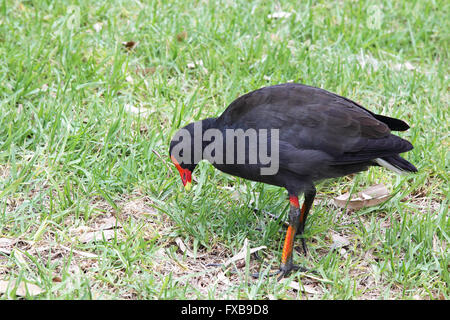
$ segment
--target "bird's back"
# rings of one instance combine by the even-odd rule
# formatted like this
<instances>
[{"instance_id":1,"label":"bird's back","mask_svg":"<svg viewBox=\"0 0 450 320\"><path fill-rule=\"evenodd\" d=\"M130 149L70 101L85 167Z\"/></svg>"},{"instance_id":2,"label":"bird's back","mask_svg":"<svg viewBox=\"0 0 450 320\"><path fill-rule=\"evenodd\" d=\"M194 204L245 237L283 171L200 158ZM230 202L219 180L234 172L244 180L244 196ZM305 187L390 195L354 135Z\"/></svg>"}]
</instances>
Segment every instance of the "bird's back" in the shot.
<instances>
[{"instance_id":1,"label":"bird's back","mask_svg":"<svg viewBox=\"0 0 450 320\"><path fill-rule=\"evenodd\" d=\"M391 134L390 127L394 130L405 130L409 126L400 120L374 114L353 101L322 89L293 83L289 83L259 89L244 95L235 100L216 121L216 126L222 129L228 128L235 129L279 129L280 151L280 164L287 169L300 174L310 171L314 164L318 169L321 165L332 166L342 166L329 177L348 174L348 171L360 171L366 168L369 161L376 158L398 154L412 149L412 145L407 141ZM321 169L325 176L319 178L327 178L327 170ZM347 171L343 166L347 166Z\"/></svg>"}]
</instances>

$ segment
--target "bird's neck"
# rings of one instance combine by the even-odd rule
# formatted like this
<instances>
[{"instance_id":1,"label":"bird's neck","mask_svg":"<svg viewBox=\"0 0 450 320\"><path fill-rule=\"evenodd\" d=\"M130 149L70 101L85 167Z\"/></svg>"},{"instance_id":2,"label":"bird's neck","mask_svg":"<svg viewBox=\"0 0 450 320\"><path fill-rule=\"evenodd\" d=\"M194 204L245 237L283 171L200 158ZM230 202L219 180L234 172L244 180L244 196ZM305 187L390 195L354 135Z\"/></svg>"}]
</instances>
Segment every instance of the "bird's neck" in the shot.
<instances>
[{"instance_id":1,"label":"bird's neck","mask_svg":"<svg viewBox=\"0 0 450 320\"><path fill-rule=\"evenodd\" d=\"M201 120L203 134L206 130L213 128L215 128L215 125L217 118L207 118L203 120Z\"/></svg>"},{"instance_id":2,"label":"bird's neck","mask_svg":"<svg viewBox=\"0 0 450 320\"><path fill-rule=\"evenodd\" d=\"M204 139L207 137L207 130L215 128L215 123L217 118L208 118L203 120L192 123L186 127L191 135L191 141L192 153L194 156L194 163L198 163L199 161L203 159L203 152L206 147L212 142Z\"/></svg>"}]
</instances>

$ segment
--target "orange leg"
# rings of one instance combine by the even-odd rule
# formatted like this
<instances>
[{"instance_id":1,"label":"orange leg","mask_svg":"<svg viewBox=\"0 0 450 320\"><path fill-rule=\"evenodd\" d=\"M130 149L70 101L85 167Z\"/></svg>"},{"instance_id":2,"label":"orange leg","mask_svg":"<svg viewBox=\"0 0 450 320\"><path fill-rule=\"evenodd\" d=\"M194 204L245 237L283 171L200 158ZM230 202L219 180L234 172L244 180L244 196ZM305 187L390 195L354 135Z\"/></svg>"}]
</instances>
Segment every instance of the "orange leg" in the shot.
<instances>
[{"instance_id":1,"label":"orange leg","mask_svg":"<svg viewBox=\"0 0 450 320\"><path fill-rule=\"evenodd\" d=\"M281 261L280 272L281 273L280 277L289 274L290 271L299 269L299 267L293 264L293 252L295 236L298 234L303 235L304 227L308 213L312 205L315 195L315 189L308 192L305 192L305 201L300 210L299 205L298 196L290 194L289 198L290 202L289 225L286 235L283 248ZM304 238L301 239L304 252L307 252L305 240Z\"/></svg>"},{"instance_id":2,"label":"orange leg","mask_svg":"<svg viewBox=\"0 0 450 320\"><path fill-rule=\"evenodd\" d=\"M289 199L290 201L289 226L286 234L282 253L281 264L280 270L283 275L289 273L293 268L293 251L295 236L297 233L300 222L299 216L301 215L299 212L299 204L298 197L294 195L290 195Z\"/></svg>"},{"instance_id":3,"label":"orange leg","mask_svg":"<svg viewBox=\"0 0 450 320\"><path fill-rule=\"evenodd\" d=\"M288 263L292 263L292 259L293 245L296 232L295 228L291 226L289 226L285 237L284 248L283 246L282 256L281 260L282 266L287 266Z\"/></svg>"}]
</instances>

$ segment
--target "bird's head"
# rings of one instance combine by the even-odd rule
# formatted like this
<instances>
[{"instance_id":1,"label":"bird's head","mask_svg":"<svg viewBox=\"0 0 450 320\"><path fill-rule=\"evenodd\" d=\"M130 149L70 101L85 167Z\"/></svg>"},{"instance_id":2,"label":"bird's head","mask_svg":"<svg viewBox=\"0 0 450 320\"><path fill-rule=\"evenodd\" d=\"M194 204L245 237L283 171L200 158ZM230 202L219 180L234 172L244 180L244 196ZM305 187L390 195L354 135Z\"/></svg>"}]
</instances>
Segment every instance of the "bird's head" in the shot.
<instances>
[{"instance_id":1,"label":"bird's head","mask_svg":"<svg viewBox=\"0 0 450 320\"><path fill-rule=\"evenodd\" d=\"M203 135L207 129L212 127L216 119L214 118L210 118L192 123L178 130L171 141L169 149L169 154L172 161L180 174L185 189L189 191L192 186L192 173L197 165L203 158L203 151L208 142L203 141Z\"/></svg>"},{"instance_id":2,"label":"bird's head","mask_svg":"<svg viewBox=\"0 0 450 320\"><path fill-rule=\"evenodd\" d=\"M201 125L201 121L192 123L178 130L172 139L170 144L169 151L170 159L177 169L181 177L182 182L186 190L189 191L192 186L192 173L197 165L201 158L202 147L201 142L201 128L198 133L197 125ZM200 150L195 150L196 147L199 148L195 142L195 139L200 139ZM197 133L198 137L195 136Z\"/></svg>"},{"instance_id":3,"label":"bird's head","mask_svg":"<svg viewBox=\"0 0 450 320\"><path fill-rule=\"evenodd\" d=\"M182 182L186 190L189 191L192 187L192 173L195 168L195 165L186 165L183 163L179 163L175 156L171 155L171 160L174 164L178 171L181 177Z\"/></svg>"}]
</instances>

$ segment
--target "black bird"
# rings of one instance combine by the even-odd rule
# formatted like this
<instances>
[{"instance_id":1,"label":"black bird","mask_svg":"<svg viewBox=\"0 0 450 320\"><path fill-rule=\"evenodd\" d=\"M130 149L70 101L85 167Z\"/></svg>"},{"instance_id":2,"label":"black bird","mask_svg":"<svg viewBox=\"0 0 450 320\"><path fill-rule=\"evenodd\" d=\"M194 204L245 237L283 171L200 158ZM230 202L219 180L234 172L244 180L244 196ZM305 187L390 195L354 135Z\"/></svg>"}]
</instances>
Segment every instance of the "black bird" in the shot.
<instances>
[{"instance_id":1,"label":"black bird","mask_svg":"<svg viewBox=\"0 0 450 320\"><path fill-rule=\"evenodd\" d=\"M262 88L246 94L233 101L219 118L210 118L192 123L179 130L171 141L169 153L180 174L186 189L191 187L191 174L200 160L207 159L218 169L226 173L247 179L287 188L290 202L289 223L282 254L280 272L282 276L299 268L293 264L293 244L296 235L302 235L307 217L316 194L314 183L320 180L342 176L366 170L371 166L383 166L397 173L416 172L416 167L398 155L413 148L411 143L391 133L391 131L404 131L410 128L404 121L372 113L354 101L319 88L293 83L289 83ZM264 153L256 153L265 145L265 149L271 151L264 154L271 159L271 164L263 157ZM304 193L304 203L300 209L298 197L300 193ZM271 166L276 168L276 172L263 173L262 169L267 169ZM306 244L302 236L303 249L306 255ZM227 136L228 132L241 133L234 136ZM256 132L257 139L252 141L252 134ZM246 142L242 149L242 141Z\"/></svg>"}]
</instances>

